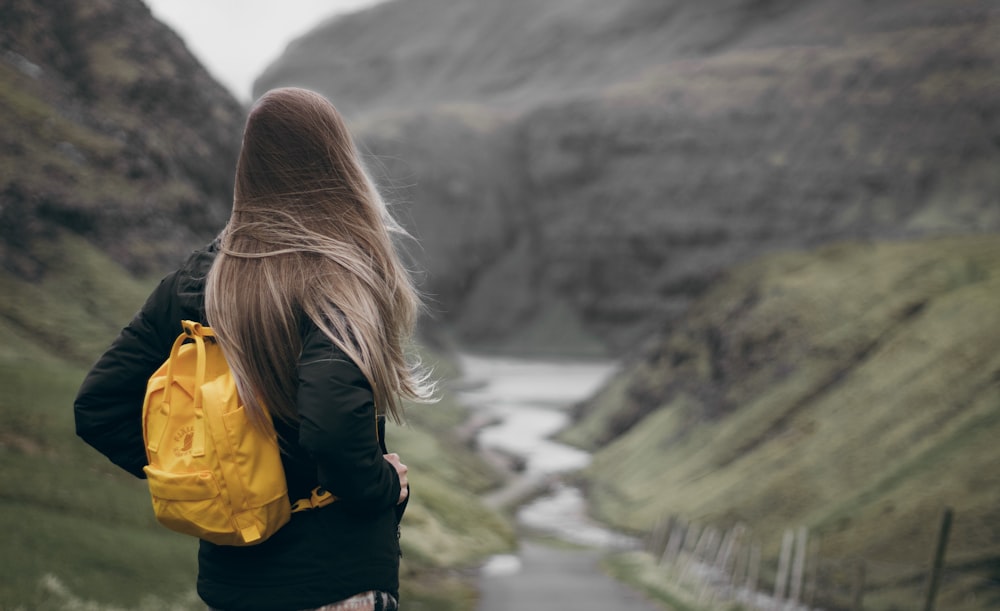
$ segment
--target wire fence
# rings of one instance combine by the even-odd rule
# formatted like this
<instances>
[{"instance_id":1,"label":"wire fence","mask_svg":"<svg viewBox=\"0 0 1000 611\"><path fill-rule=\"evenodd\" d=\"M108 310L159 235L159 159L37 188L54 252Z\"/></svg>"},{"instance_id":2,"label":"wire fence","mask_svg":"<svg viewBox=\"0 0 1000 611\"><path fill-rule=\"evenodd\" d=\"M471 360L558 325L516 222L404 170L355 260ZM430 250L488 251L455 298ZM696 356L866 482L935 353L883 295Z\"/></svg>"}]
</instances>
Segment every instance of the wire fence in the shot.
<instances>
[{"instance_id":1,"label":"wire fence","mask_svg":"<svg viewBox=\"0 0 1000 611\"><path fill-rule=\"evenodd\" d=\"M860 611L867 609L945 611L950 607L935 606L942 593L961 593L962 609L1000 609L1000 582L983 562L948 565L945 561L952 512L946 509L934 551L928 550L928 562L908 564L884 562L857 557L847 558L823 557L818 540L804 527L786 530L782 535L777 558L763 558L764 547L747 525L739 524L725 530L672 517L662 518L646 536L645 549L655 560L666 581L701 609L738 609L748 611ZM892 602L894 595L885 592L901 594L909 603Z\"/></svg>"}]
</instances>

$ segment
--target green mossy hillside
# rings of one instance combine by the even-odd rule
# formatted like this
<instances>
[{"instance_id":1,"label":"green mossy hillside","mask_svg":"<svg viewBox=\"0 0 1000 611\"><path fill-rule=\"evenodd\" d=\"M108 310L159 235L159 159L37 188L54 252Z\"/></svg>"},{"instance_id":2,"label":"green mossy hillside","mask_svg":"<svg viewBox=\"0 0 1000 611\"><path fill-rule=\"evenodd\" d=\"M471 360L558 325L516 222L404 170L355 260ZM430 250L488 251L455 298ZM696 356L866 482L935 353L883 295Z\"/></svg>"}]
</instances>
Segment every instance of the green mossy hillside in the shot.
<instances>
[{"instance_id":1,"label":"green mossy hillside","mask_svg":"<svg viewBox=\"0 0 1000 611\"><path fill-rule=\"evenodd\" d=\"M916 608L945 506L956 511L948 551L949 580L944 585L942 609L980 609L989 592L1000 562L1000 475L998 471L1000 424L1000 241L996 235L971 237L895 243L843 243L808 253L777 253L729 272L687 314L648 343L622 375L578 411L579 422L563 438L599 450L586 475L595 510L602 518L627 529L647 530L667 515L725 529L742 522L765 544L765 555L776 559L783 529L807 526L819 542L822 559L863 558L869 565L867 609Z\"/></svg>"}]
</instances>

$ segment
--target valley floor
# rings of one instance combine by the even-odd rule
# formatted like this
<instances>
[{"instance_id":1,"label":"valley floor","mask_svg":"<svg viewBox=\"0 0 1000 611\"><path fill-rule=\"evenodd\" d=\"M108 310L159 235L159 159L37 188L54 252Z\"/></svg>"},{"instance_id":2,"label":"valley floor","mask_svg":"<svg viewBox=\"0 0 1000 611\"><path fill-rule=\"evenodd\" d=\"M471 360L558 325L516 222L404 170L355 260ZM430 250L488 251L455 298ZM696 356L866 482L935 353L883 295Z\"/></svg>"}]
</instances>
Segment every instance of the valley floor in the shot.
<instances>
[{"instance_id":1,"label":"valley floor","mask_svg":"<svg viewBox=\"0 0 1000 611\"><path fill-rule=\"evenodd\" d=\"M476 611L509 611L519 609L531 609L535 611L604 611L610 609L618 611L663 611L662 607L607 575L599 565L604 552L599 550L577 549L555 547L535 542L524 541L518 555L520 566L516 573L484 574L480 579L480 601Z\"/></svg>"}]
</instances>

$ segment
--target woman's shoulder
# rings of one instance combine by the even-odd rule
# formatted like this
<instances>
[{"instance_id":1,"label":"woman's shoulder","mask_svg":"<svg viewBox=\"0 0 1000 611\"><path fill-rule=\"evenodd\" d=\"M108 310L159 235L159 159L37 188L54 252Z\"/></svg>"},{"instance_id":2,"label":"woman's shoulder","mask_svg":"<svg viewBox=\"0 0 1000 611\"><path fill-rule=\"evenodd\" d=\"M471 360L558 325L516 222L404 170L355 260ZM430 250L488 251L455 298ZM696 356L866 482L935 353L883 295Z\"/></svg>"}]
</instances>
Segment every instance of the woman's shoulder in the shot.
<instances>
[{"instance_id":1,"label":"woman's shoulder","mask_svg":"<svg viewBox=\"0 0 1000 611\"><path fill-rule=\"evenodd\" d=\"M192 251L184 262L175 272L179 278L191 283L198 284L203 286L212 265L219 251L219 241L217 239L201 248Z\"/></svg>"},{"instance_id":2,"label":"woman's shoulder","mask_svg":"<svg viewBox=\"0 0 1000 611\"><path fill-rule=\"evenodd\" d=\"M219 250L218 239L204 247L193 251L179 268L173 273L174 289L174 295L186 317L205 322L204 301L205 286L208 274Z\"/></svg>"}]
</instances>

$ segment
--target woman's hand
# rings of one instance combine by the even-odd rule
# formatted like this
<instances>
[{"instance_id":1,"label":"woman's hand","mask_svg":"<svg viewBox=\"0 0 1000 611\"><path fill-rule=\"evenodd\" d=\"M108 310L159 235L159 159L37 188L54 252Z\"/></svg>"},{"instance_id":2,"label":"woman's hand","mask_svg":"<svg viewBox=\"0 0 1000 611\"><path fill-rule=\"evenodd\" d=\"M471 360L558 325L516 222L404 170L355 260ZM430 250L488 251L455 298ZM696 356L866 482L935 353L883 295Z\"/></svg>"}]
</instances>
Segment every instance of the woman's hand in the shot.
<instances>
[{"instance_id":1,"label":"woman's hand","mask_svg":"<svg viewBox=\"0 0 1000 611\"><path fill-rule=\"evenodd\" d=\"M400 458L397 453L383 454L383 458L393 466L397 472L400 484L400 495L397 504L401 504L405 501L409 494L407 473L409 468L406 465L401 463Z\"/></svg>"}]
</instances>

